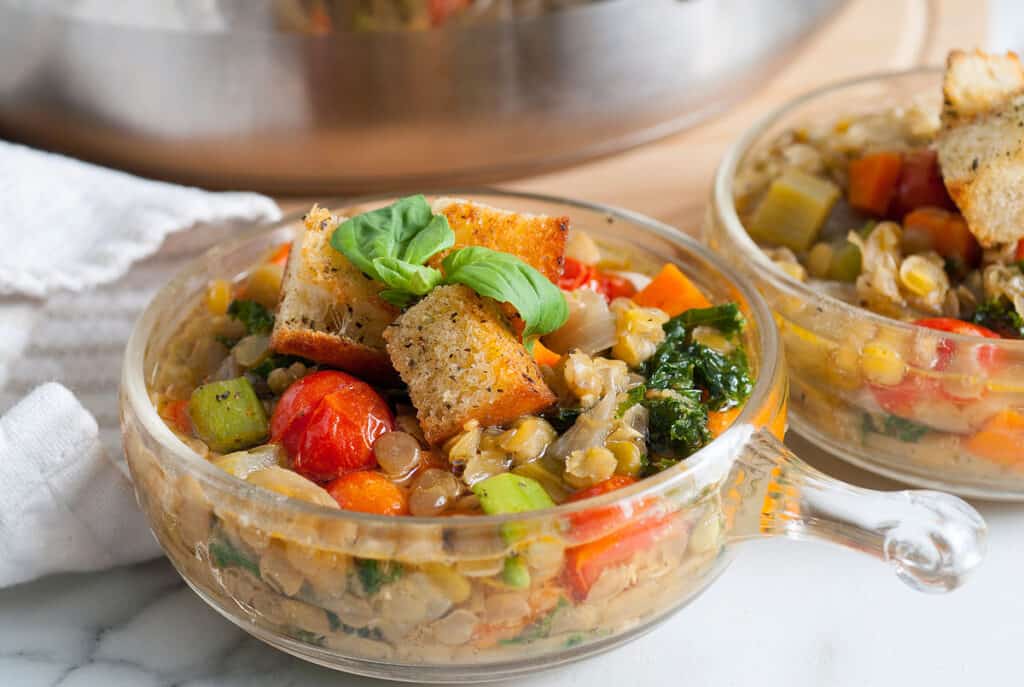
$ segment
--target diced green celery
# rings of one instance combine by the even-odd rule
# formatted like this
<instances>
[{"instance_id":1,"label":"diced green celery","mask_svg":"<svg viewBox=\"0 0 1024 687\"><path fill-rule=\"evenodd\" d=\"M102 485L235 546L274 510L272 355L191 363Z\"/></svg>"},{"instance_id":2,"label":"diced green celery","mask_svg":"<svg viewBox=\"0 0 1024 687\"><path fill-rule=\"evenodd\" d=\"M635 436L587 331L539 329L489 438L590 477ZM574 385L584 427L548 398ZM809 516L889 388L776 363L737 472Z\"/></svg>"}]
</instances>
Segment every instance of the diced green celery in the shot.
<instances>
[{"instance_id":1,"label":"diced green celery","mask_svg":"<svg viewBox=\"0 0 1024 687\"><path fill-rule=\"evenodd\" d=\"M269 428L265 410L249 381L243 377L214 382L199 387L193 391L189 403L189 412L196 434L213 450L222 454L255 446L266 440Z\"/></svg>"},{"instance_id":2,"label":"diced green celery","mask_svg":"<svg viewBox=\"0 0 1024 687\"><path fill-rule=\"evenodd\" d=\"M559 475L545 466L543 460L536 460L513 468L512 473L529 478L539 483L555 503L564 502L572 492L567 486Z\"/></svg>"},{"instance_id":3,"label":"diced green celery","mask_svg":"<svg viewBox=\"0 0 1024 687\"><path fill-rule=\"evenodd\" d=\"M537 480L512 473L501 473L476 483L471 489L478 498L482 508L487 515L496 514L519 513L553 507L555 503Z\"/></svg>"},{"instance_id":4,"label":"diced green celery","mask_svg":"<svg viewBox=\"0 0 1024 687\"><path fill-rule=\"evenodd\" d=\"M529 587L531 580L530 574L526 563L519 555L514 555L506 558L504 564L502 574L502 578L505 584L514 588L520 589Z\"/></svg>"},{"instance_id":5,"label":"diced green celery","mask_svg":"<svg viewBox=\"0 0 1024 687\"><path fill-rule=\"evenodd\" d=\"M774 181L752 217L748 230L753 239L761 243L788 247L797 252L804 252L816 241L829 213L840 194L838 187L829 180L814 176L795 168L790 168Z\"/></svg>"},{"instance_id":6,"label":"diced green celery","mask_svg":"<svg viewBox=\"0 0 1024 687\"><path fill-rule=\"evenodd\" d=\"M833 247L832 257L826 277L832 280L846 282L854 282L861 272L862 266L861 252L858 246L848 241Z\"/></svg>"}]
</instances>

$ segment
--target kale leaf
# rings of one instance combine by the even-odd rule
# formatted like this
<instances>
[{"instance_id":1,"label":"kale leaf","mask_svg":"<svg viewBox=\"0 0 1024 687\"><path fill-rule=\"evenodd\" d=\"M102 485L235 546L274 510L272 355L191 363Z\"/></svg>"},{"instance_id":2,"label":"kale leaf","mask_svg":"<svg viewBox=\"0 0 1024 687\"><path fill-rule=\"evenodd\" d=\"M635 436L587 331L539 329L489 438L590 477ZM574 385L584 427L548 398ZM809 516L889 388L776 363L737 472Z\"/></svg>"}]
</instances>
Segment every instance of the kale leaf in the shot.
<instances>
[{"instance_id":1,"label":"kale leaf","mask_svg":"<svg viewBox=\"0 0 1024 687\"><path fill-rule=\"evenodd\" d=\"M254 301L246 300L233 300L228 308L227 314L243 323L248 334L269 334L274 327L274 315L262 305Z\"/></svg>"},{"instance_id":2,"label":"kale leaf","mask_svg":"<svg viewBox=\"0 0 1024 687\"><path fill-rule=\"evenodd\" d=\"M626 396L620 403L616 412L616 417L621 418L634 406L642 402L646 394L646 385L640 384L626 392Z\"/></svg>"},{"instance_id":3,"label":"kale leaf","mask_svg":"<svg viewBox=\"0 0 1024 687\"><path fill-rule=\"evenodd\" d=\"M701 392L695 388L687 391L669 390L650 391L643 402L649 413L648 427L649 435L649 445L655 452L684 457L693 453L711 440L711 434L707 425L708 420L707 409L701 402Z\"/></svg>"},{"instance_id":4,"label":"kale leaf","mask_svg":"<svg viewBox=\"0 0 1024 687\"><path fill-rule=\"evenodd\" d=\"M562 434L574 425L576 421L583 411L581 407L557 407L552 410L544 414L544 418L551 424L558 434Z\"/></svg>"},{"instance_id":5,"label":"kale leaf","mask_svg":"<svg viewBox=\"0 0 1024 687\"><path fill-rule=\"evenodd\" d=\"M863 433L873 432L894 438L906 443L915 443L931 430L928 427L894 415L886 415L880 425L870 414L865 413L863 417Z\"/></svg>"},{"instance_id":6,"label":"kale leaf","mask_svg":"<svg viewBox=\"0 0 1024 687\"><path fill-rule=\"evenodd\" d=\"M979 306L972 318L972 322L986 327L1005 337L1012 338L1024 338L1024 320L1009 300L1003 297L987 301Z\"/></svg>"},{"instance_id":7,"label":"kale leaf","mask_svg":"<svg viewBox=\"0 0 1024 687\"><path fill-rule=\"evenodd\" d=\"M226 568L237 567L245 570L258 577L260 574L259 565L226 540L214 540L207 545L211 561L216 568Z\"/></svg>"},{"instance_id":8,"label":"kale leaf","mask_svg":"<svg viewBox=\"0 0 1024 687\"><path fill-rule=\"evenodd\" d=\"M753 387L746 355L740 347L727 354L723 354L705 345L695 342L681 343L676 339L666 339L647 363L648 387L658 389L672 389L682 392L696 387L706 392L706 403L712 410L721 410L735 407L747 399Z\"/></svg>"},{"instance_id":9,"label":"kale leaf","mask_svg":"<svg viewBox=\"0 0 1024 687\"><path fill-rule=\"evenodd\" d=\"M354 558L356 572L364 590L367 595L376 594L382 587L399 579L404 574L404 569L401 564L389 561L380 561L373 559Z\"/></svg>"},{"instance_id":10,"label":"kale leaf","mask_svg":"<svg viewBox=\"0 0 1024 687\"><path fill-rule=\"evenodd\" d=\"M732 334L740 332L745 326L746 322L736 303L725 303L725 304L703 308L696 308L688 310L673 318L663 326L670 336L680 334L684 336L696 326L707 326L715 328L723 334Z\"/></svg>"},{"instance_id":11,"label":"kale leaf","mask_svg":"<svg viewBox=\"0 0 1024 687\"><path fill-rule=\"evenodd\" d=\"M646 477L659 473L679 463L680 459L667 456L656 456L643 461L641 476Z\"/></svg>"}]
</instances>

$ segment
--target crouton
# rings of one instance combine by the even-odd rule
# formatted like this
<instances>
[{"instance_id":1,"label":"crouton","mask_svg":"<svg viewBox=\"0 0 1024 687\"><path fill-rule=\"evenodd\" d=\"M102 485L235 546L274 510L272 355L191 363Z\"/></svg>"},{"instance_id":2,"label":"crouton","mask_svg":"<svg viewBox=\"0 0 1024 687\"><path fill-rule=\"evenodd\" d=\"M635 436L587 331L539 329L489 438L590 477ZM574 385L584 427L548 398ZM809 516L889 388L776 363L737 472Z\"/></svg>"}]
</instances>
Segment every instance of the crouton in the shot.
<instances>
[{"instance_id":1,"label":"crouton","mask_svg":"<svg viewBox=\"0 0 1024 687\"><path fill-rule=\"evenodd\" d=\"M969 55L955 51L949 57L944 88L947 103L943 115L943 128L937 140L939 162L946 188L964 216L972 233L985 247L1016 241L1024 235L1024 195L1019 190L1024 181L1024 74L1016 55L990 56L977 52Z\"/></svg>"},{"instance_id":2,"label":"crouton","mask_svg":"<svg viewBox=\"0 0 1024 687\"><path fill-rule=\"evenodd\" d=\"M396 377L386 352L383 331L398 314L398 310L379 298L380 284L370 279L328 243L339 220L324 209L315 206L305 218L305 229L293 244L282 284L282 295L271 339L271 346L276 352L300 356L382 382L393 381Z\"/></svg>"},{"instance_id":3,"label":"crouton","mask_svg":"<svg viewBox=\"0 0 1024 687\"><path fill-rule=\"evenodd\" d=\"M990 55L978 50L971 53L955 50L948 55L943 85L944 105L943 117L947 124L992 111L1013 95L1024 90L1024 70L1017 55L1012 52L1001 55Z\"/></svg>"},{"instance_id":4,"label":"crouton","mask_svg":"<svg viewBox=\"0 0 1024 687\"><path fill-rule=\"evenodd\" d=\"M453 249L466 246L480 246L515 255L536 269L550 280L555 281L561 276L564 260L564 253L569 225L569 217L551 217L506 211L483 204L453 198L438 198L432 204L433 213L445 215L455 235L455 242ZM431 258L430 264L438 268L446 252Z\"/></svg>"},{"instance_id":5,"label":"crouton","mask_svg":"<svg viewBox=\"0 0 1024 687\"><path fill-rule=\"evenodd\" d=\"M395 367L406 384L426 439L435 445L459 432L467 421L476 420L483 425L501 425L523 415L534 413L553 404L556 398L543 381L540 370L522 344L505 323L496 302L481 297L465 286L451 285L437 288L399 317L384 333L388 352Z\"/></svg>"}]
</instances>

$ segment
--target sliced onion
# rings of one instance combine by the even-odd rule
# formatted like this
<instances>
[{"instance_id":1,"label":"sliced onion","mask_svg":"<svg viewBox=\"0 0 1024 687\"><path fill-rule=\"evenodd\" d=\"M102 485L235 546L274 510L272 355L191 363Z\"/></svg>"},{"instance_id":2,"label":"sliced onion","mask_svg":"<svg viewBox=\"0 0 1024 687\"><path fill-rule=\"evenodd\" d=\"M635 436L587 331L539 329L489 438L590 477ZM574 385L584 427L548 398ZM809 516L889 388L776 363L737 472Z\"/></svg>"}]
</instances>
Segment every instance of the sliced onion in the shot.
<instances>
[{"instance_id":1,"label":"sliced onion","mask_svg":"<svg viewBox=\"0 0 1024 687\"><path fill-rule=\"evenodd\" d=\"M573 349L578 349L590 355L610 348L616 341L616 319L603 296L589 288L581 288L565 294L569 309L569 317L563 326L543 339L545 346L558 353L564 354Z\"/></svg>"},{"instance_id":2,"label":"sliced onion","mask_svg":"<svg viewBox=\"0 0 1024 687\"><path fill-rule=\"evenodd\" d=\"M546 455L564 462L573 451L596 447L603 446L614 425L617 408L615 392L605 395L591 408L579 416L571 428L549 446Z\"/></svg>"},{"instance_id":3,"label":"sliced onion","mask_svg":"<svg viewBox=\"0 0 1024 687\"><path fill-rule=\"evenodd\" d=\"M237 343L231 351L232 356L239 365L248 368L254 367L268 357L270 353L269 344L269 337L265 335L250 335L245 337Z\"/></svg>"}]
</instances>

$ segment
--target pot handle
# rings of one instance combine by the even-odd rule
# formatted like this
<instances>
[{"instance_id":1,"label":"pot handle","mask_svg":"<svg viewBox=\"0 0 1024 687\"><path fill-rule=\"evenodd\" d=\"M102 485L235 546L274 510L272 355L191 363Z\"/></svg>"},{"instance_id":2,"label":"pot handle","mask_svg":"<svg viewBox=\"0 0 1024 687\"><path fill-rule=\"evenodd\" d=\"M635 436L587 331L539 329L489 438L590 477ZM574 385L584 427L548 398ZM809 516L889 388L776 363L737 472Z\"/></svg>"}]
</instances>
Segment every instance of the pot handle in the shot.
<instances>
[{"instance_id":1,"label":"pot handle","mask_svg":"<svg viewBox=\"0 0 1024 687\"><path fill-rule=\"evenodd\" d=\"M964 501L947 493L919 490L884 492L861 488L833 479L806 464L766 430L757 430L746 441L722 491L731 541L780 536L796 539L826 541L869 554L892 565L898 577L914 589L927 592L948 592L961 585L985 555L987 527L979 513Z\"/></svg>"}]
</instances>

